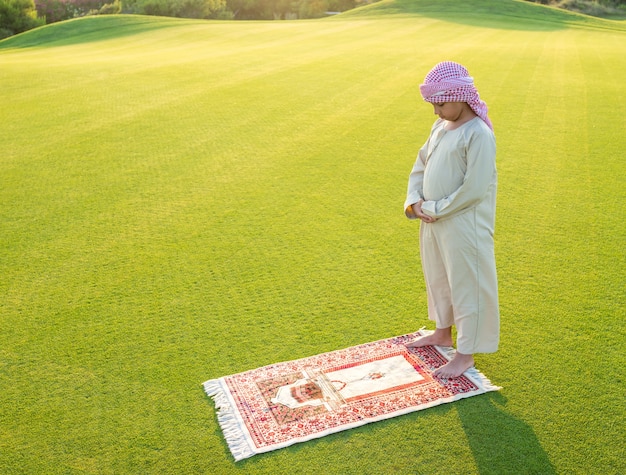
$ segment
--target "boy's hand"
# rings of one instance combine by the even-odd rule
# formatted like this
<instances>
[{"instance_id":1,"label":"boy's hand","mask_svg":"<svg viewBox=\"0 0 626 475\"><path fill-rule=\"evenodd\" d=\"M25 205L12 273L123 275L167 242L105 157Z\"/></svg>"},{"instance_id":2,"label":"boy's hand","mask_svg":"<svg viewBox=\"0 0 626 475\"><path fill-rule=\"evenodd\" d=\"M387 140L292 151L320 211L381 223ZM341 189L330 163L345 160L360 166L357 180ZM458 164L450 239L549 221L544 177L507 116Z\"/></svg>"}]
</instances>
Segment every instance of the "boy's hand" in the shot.
<instances>
[{"instance_id":1,"label":"boy's hand","mask_svg":"<svg viewBox=\"0 0 626 475\"><path fill-rule=\"evenodd\" d=\"M412 208L415 215L424 222L427 223L432 223L436 221L436 218L434 218L423 213L421 207L424 200L420 200L420 201L412 205Z\"/></svg>"}]
</instances>

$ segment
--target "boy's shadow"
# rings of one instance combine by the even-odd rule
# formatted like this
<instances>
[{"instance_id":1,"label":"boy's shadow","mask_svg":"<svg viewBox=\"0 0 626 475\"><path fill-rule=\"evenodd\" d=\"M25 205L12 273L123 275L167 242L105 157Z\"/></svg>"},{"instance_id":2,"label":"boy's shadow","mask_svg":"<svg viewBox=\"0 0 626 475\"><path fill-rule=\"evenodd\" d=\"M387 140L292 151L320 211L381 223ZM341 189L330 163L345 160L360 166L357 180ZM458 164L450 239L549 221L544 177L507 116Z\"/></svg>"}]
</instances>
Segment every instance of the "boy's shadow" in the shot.
<instances>
[{"instance_id":1,"label":"boy's shadow","mask_svg":"<svg viewBox=\"0 0 626 475\"><path fill-rule=\"evenodd\" d=\"M490 392L485 395L462 401L456 407L470 447L472 451L480 475L505 473L555 475L556 472L547 455L541 446L534 431L527 423L508 414L503 408L506 402L506 398L498 392Z\"/></svg>"}]
</instances>

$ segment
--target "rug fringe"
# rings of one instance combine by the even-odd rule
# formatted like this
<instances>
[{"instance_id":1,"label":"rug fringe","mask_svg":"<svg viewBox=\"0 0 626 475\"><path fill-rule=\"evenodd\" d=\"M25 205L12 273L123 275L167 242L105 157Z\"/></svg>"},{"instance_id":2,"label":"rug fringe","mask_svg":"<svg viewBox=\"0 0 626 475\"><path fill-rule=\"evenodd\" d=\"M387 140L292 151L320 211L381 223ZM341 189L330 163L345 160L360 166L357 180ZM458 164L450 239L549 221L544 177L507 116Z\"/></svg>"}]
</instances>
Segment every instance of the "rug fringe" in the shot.
<instances>
[{"instance_id":1,"label":"rug fringe","mask_svg":"<svg viewBox=\"0 0 626 475\"><path fill-rule=\"evenodd\" d=\"M474 366L464 372L464 375L468 377L478 384L479 386L487 392L492 391L497 391L502 389L502 387L494 385L486 376L477 369ZM449 360L453 358L456 351L453 347L445 347L437 346L438 351L442 354Z\"/></svg>"},{"instance_id":2,"label":"rug fringe","mask_svg":"<svg viewBox=\"0 0 626 475\"><path fill-rule=\"evenodd\" d=\"M493 384L484 374L479 371L474 367L468 369L464 374L476 382L487 392L492 391L498 391L502 389L502 387Z\"/></svg>"},{"instance_id":3,"label":"rug fringe","mask_svg":"<svg viewBox=\"0 0 626 475\"><path fill-rule=\"evenodd\" d=\"M246 436L242 428L242 424L237 417L236 412L228 399L227 393L221 383L220 379L206 381L203 385L206 394L213 399L217 410L217 414L218 422L222 430L224 437L231 452L236 462L255 455L246 438Z\"/></svg>"}]
</instances>

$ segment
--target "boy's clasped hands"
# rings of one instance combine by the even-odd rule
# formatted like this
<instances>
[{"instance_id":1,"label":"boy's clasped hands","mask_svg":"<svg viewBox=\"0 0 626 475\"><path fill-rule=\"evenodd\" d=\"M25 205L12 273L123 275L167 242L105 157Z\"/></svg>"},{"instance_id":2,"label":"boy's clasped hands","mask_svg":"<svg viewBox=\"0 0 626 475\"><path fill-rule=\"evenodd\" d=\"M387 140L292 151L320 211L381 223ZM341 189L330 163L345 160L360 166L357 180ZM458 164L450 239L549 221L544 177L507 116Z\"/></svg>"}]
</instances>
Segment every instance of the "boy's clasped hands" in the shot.
<instances>
[{"instance_id":1,"label":"boy's clasped hands","mask_svg":"<svg viewBox=\"0 0 626 475\"><path fill-rule=\"evenodd\" d=\"M430 216L423 213L422 208L422 204L425 200L420 200L420 201L412 205L412 208L413 212L417 218L421 219L423 222L428 223L432 223L436 221L436 218Z\"/></svg>"}]
</instances>

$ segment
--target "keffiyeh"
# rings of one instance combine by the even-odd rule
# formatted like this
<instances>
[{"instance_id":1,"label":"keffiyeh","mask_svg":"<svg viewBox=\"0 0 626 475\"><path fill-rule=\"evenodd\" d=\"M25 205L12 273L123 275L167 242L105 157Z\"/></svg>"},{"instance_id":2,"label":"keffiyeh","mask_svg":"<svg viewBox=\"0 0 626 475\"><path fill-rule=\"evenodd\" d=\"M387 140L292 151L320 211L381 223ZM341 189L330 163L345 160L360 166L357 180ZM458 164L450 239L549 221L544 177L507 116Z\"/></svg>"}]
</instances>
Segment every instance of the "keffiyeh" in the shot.
<instances>
[{"instance_id":1,"label":"keffiyeh","mask_svg":"<svg viewBox=\"0 0 626 475\"><path fill-rule=\"evenodd\" d=\"M474 85L473 79L466 68L456 62L446 61L438 64L425 76L424 84L420 84L420 91L425 101L432 103L457 102L466 102L477 115L493 130L493 126L488 116L488 109L486 103L480 99L479 94Z\"/></svg>"}]
</instances>

